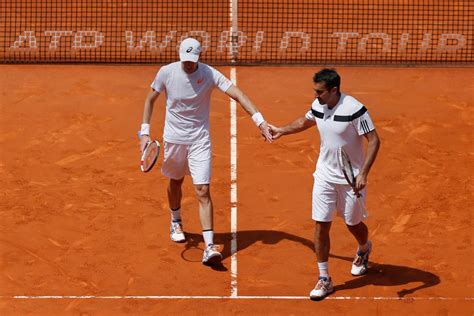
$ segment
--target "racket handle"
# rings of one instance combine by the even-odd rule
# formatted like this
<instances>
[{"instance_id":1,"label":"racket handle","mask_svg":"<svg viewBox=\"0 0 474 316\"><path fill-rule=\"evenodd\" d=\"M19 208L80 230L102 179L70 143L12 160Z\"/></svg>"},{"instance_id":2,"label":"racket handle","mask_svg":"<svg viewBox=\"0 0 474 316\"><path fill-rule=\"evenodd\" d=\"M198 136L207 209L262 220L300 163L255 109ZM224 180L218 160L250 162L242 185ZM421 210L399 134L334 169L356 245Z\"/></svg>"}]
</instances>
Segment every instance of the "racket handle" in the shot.
<instances>
[{"instance_id":1,"label":"racket handle","mask_svg":"<svg viewBox=\"0 0 474 316\"><path fill-rule=\"evenodd\" d=\"M367 209L366 209L364 204L361 200L360 197L360 193L359 196L357 198L358 203L360 208L361 208L362 212L362 215L363 219L367 219L368 218L368 214Z\"/></svg>"}]
</instances>

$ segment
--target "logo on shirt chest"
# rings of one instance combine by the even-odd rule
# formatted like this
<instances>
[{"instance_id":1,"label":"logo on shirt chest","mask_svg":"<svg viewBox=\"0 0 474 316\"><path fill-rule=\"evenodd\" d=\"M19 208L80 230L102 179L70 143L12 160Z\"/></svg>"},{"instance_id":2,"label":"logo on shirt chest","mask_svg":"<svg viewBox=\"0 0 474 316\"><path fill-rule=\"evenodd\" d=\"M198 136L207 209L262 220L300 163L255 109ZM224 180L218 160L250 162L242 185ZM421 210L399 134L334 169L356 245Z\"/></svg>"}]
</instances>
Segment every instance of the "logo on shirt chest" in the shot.
<instances>
[{"instance_id":1,"label":"logo on shirt chest","mask_svg":"<svg viewBox=\"0 0 474 316\"><path fill-rule=\"evenodd\" d=\"M197 80L197 84L200 84L204 82L204 78L201 78Z\"/></svg>"}]
</instances>

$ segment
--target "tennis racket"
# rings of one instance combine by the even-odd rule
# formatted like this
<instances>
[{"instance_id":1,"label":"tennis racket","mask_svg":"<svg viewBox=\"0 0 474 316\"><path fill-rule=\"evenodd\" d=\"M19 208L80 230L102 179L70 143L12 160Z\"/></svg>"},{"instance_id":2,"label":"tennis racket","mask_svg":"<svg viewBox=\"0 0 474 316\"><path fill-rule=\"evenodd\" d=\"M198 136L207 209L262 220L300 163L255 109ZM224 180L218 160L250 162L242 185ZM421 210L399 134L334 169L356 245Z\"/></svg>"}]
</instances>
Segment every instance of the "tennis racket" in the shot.
<instances>
[{"instance_id":1,"label":"tennis racket","mask_svg":"<svg viewBox=\"0 0 474 316\"><path fill-rule=\"evenodd\" d=\"M152 141L148 141L142 153L141 158L141 163L140 167L142 172L149 172L153 167L156 162L160 152L160 143L156 140Z\"/></svg>"},{"instance_id":2,"label":"tennis racket","mask_svg":"<svg viewBox=\"0 0 474 316\"><path fill-rule=\"evenodd\" d=\"M342 147L341 146L338 150L338 157L340 166L344 176L348 184L354 189L355 189L356 181L351 163L349 157ZM365 207L360 198L361 197L360 193L356 193L356 199L359 204L359 206L362 210L363 214L362 214L364 219L368 218L368 213Z\"/></svg>"}]
</instances>

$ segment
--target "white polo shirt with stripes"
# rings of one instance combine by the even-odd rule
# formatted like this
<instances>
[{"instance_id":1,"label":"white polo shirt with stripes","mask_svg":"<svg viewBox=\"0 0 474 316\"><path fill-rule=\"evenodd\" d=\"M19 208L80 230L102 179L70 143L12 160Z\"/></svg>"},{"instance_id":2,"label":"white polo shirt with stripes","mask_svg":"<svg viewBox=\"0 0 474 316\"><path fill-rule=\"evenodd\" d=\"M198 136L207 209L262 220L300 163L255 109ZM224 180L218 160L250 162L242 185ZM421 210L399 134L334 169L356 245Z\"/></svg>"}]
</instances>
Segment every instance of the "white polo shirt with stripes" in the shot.
<instances>
[{"instance_id":1,"label":"white polo shirt with stripes","mask_svg":"<svg viewBox=\"0 0 474 316\"><path fill-rule=\"evenodd\" d=\"M311 108L305 115L306 119L315 121L319 132L321 141L320 148L320 152L314 175L315 177L332 183L347 184L339 164L337 153L339 147L343 147L350 159L354 170L354 174L357 175L362 167L365 160L365 154L363 142L363 135L375 129L374 125L365 106L352 96L341 93L340 99L337 105L331 109L328 109L327 105L321 105L317 99L312 104Z\"/></svg>"},{"instance_id":2,"label":"white polo shirt with stripes","mask_svg":"<svg viewBox=\"0 0 474 316\"><path fill-rule=\"evenodd\" d=\"M166 113L163 137L164 141L177 144L182 144L187 145L203 141L207 141L210 139L209 120L211 94L215 86L225 93L231 87L232 82L221 73L211 66L201 63L198 64L198 68L193 74L188 74L182 69L181 62L179 61L161 67L150 87L159 93L166 92Z\"/></svg>"}]
</instances>

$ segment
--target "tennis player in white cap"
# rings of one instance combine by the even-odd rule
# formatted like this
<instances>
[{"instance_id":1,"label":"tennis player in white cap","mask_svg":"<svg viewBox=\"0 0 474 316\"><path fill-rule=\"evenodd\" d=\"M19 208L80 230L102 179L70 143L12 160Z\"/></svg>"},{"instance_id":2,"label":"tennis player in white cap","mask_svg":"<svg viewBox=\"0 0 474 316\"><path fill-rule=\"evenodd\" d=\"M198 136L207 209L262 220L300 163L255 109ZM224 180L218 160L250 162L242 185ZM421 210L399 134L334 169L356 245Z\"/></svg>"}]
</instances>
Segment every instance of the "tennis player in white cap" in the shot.
<instances>
[{"instance_id":1,"label":"tennis player in white cap","mask_svg":"<svg viewBox=\"0 0 474 316\"><path fill-rule=\"evenodd\" d=\"M191 175L196 195L199 202L199 212L205 246L202 262L207 265L217 264L221 262L222 256L218 249L214 244L213 207L210 191L211 175L211 158L212 154L209 127L210 102L212 90L216 87L238 102L247 113L251 116L257 127L268 142L272 142L272 137L268 126L262 115L253 103L243 92L221 73L209 65L199 62L201 47L200 42L193 38L187 38L180 43L179 54L181 60L161 67L151 85L151 89L146 97L140 135L142 151L150 136L150 122L155 102L161 93L166 92L166 114L163 133L164 153L162 172L169 180L168 192L169 208L171 217L170 230L170 239L175 242L185 242L185 237L181 215L182 185L185 175Z\"/></svg>"}]
</instances>

